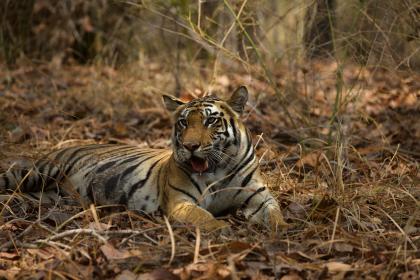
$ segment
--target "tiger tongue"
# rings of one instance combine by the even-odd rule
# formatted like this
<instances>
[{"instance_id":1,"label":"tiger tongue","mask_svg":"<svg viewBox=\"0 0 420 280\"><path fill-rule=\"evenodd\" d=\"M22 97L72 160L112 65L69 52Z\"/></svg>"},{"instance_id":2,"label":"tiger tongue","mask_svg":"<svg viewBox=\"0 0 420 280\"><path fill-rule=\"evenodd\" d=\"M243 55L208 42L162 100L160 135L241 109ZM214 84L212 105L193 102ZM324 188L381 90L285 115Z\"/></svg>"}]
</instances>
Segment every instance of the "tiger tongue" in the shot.
<instances>
[{"instance_id":1,"label":"tiger tongue","mask_svg":"<svg viewBox=\"0 0 420 280\"><path fill-rule=\"evenodd\" d=\"M202 159L197 157L192 157L191 160L191 165L193 170L198 173L202 173L206 171L207 171L208 167L208 163L206 159Z\"/></svg>"}]
</instances>

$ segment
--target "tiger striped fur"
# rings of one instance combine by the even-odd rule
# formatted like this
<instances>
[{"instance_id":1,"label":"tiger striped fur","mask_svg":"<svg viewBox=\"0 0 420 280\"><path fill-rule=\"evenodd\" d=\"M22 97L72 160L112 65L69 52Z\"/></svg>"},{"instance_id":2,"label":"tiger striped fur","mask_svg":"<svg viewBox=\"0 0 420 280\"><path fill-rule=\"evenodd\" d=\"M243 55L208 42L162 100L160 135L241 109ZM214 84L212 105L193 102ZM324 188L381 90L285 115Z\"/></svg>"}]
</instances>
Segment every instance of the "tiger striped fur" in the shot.
<instances>
[{"instance_id":1,"label":"tiger striped fur","mask_svg":"<svg viewBox=\"0 0 420 280\"><path fill-rule=\"evenodd\" d=\"M152 213L160 208L173 219L199 226L209 231L225 227L227 223L214 217L229 210L241 208L248 219L276 230L286 225L277 202L270 193L260 174L258 160L255 154L250 135L240 118L248 98L248 90L244 87L240 87L234 92L229 100L225 101L213 96L202 97L186 103L174 97L166 95L162 96L167 109L171 112L173 120L172 141L172 149L149 149L126 145L101 144L71 147L55 151L37 161L32 169L12 169L0 176L0 190L14 189L18 186L22 192L32 192L59 187L68 193L78 193L84 203L100 205L115 204L125 205L129 209Z\"/></svg>"}]
</instances>

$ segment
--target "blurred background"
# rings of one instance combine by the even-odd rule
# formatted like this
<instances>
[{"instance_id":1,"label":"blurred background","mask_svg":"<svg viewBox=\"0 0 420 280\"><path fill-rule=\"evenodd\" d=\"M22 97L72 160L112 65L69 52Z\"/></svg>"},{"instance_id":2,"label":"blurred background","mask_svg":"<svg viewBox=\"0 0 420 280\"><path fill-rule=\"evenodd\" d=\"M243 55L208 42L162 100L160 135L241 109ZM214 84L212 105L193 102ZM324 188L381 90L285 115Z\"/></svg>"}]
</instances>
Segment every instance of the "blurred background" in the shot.
<instances>
[{"instance_id":1,"label":"blurred background","mask_svg":"<svg viewBox=\"0 0 420 280\"><path fill-rule=\"evenodd\" d=\"M366 139L374 138L386 144L401 144L408 150L420 150L415 144L420 134L420 128L415 119L418 115L419 84L417 79L420 67L420 2L413 0L299 0L295 1L277 0L250 1L246 0L174 0L162 1L78 0L64 1L42 0L3 0L0 4L0 59L4 73L3 85L6 90L14 86L24 66L42 73L41 79L29 75L20 76L20 80L35 92L33 85L60 73L66 81L55 81L54 91L46 102L55 108L60 101L51 103L59 90L65 91L67 97L74 96L68 91L83 91L72 103L56 110L56 114L66 113L79 120L91 112L103 115L115 123L124 124L130 117L133 123L148 122L147 114L133 115L132 103L141 107L160 107L160 93L170 93L187 99L211 92L224 94L245 83L251 90L251 111L257 113L248 115L249 125L259 134L266 128L280 142L296 143L308 138L322 139L330 146L340 133L351 139L355 130ZM93 68L101 74L89 77L85 72ZM83 79L91 90L79 86ZM43 92L52 91L48 81ZM74 70L65 66L82 67ZM105 75L106 80L95 80ZM22 98L28 98L28 94L22 94ZM153 97L146 101L145 96Z\"/></svg>"},{"instance_id":2,"label":"blurred background","mask_svg":"<svg viewBox=\"0 0 420 280\"><path fill-rule=\"evenodd\" d=\"M49 0L3 0L0 4L1 29L0 34L0 58L12 66L20 59L30 59L44 61L91 63L101 62L110 65L117 66L139 59L142 55L163 57L175 65L181 60L213 60L218 55L223 55L224 63L267 63L269 68L278 63L297 64L308 58L334 58L353 61L360 64L387 67L395 70L402 69L418 70L420 66L419 42L420 30L420 3L415 0L300 0L294 1L280 0L242 1L234 0L195 0L142 1L70 0L59 1Z\"/></svg>"}]
</instances>

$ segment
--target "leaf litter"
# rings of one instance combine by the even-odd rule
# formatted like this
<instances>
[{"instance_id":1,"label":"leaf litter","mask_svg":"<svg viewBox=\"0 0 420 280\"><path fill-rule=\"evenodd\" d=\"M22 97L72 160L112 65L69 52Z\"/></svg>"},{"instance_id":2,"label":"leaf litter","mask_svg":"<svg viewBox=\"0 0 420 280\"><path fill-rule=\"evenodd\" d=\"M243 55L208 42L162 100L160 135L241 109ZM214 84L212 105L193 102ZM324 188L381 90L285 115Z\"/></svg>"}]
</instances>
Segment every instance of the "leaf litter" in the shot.
<instances>
[{"instance_id":1,"label":"leaf litter","mask_svg":"<svg viewBox=\"0 0 420 280\"><path fill-rule=\"evenodd\" d=\"M85 209L65 198L44 203L20 193L1 195L0 248L0 278L62 278L79 279L100 278L133 279L309 279L317 278L336 279L381 278L414 279L420 277L420 175L419 171L420 147L420 75L413 73L394 73L381 69L372 69L349 65L344 68L344 89L336 119L331 119L334 109L336 64L324 61L312 63L310 69L298 70L293 76L280 66L275 74L277 84L284 90L292 83L293 87L285 92L286 106L296 119L297 127L291 127L278 105L279 100L272 88L258 75L235 70L216 77L211 84L203 88L202 80L210 80L211 73L204 71L186 72L184 79L189 81L181 93L181 98L190 99L210 89L225 96L236 86L246 83L252 95L244 119L253 133L264 174L280 202L285 216L291 228L274 236L260 227L247 224L240 213L225 217L232 225L230 231L219 233L199 233L191 226L173 223L171 235L162 216L143 216L130 211L100 207ZM169 146L170 128L169 115L163 110L160 95L170 93L174 85L172 72L159 62L149 61L139 69L135 66L117 70L102 66L69 66L57 69L50 65L25 65L10 71L0 70L0 169L6 170L12 162L24 158L34 159L52 149L91 143L122 143L161 148ZM204 75L195 80L190 75Z\"/></svg>"}]
</instances>

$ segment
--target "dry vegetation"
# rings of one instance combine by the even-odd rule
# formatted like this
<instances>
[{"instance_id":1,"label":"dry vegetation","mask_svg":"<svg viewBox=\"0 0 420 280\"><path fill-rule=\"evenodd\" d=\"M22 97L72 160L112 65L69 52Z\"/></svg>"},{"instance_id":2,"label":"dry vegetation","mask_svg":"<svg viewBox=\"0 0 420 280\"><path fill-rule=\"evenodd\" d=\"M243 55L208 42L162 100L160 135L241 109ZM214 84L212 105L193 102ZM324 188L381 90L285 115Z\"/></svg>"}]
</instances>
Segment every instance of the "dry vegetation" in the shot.
<instances>
[{"instance_id":1,"label":"dry vegetation","mask_svg":"<svg viewBox=\"0 0 420 280\"><path fill-rule=\"evenodd\" d=\"M0 170L6 170L12 162L20 158L36 158L44 152L61 147L87 143L125 143L155 147L169 147L170 122L168 113L163 109L160 95L177 93L186 100L211 91L225 97L238 85L246 84L252 96L244 118L253 135L264 172L281 205L290 228L281 234L273 235L256 226L248 225L240 214L224 217L232 226L228 232L207 234L189 226L173 223L169 225L163 216L147 217L112 207L93 207L86 209L63 198L52 203L35 200L23 193L1 194L0 241L0 278L65 279L241 279L417 279L420 275L420 81L420 74L410 69L403 71L354 64L333 57L290 64L275 60L262 62L259 57L240 56L226 64L226 51L203 59L200 48L208 48L208 39L191 25L188 35L200 40L197 49L191 50L184 46L181 54L175 51L161 56L151 56L147 51L120 68L103 64L78 64L67 53L52 57L52 62L40 62L20 57L12 68L0 63Z\"/></svg>"}]
</instances>

